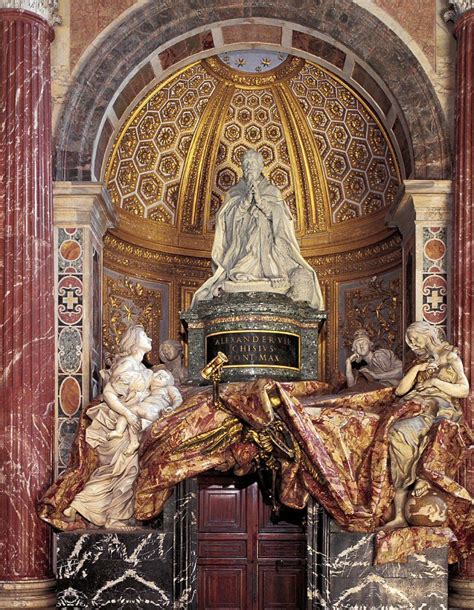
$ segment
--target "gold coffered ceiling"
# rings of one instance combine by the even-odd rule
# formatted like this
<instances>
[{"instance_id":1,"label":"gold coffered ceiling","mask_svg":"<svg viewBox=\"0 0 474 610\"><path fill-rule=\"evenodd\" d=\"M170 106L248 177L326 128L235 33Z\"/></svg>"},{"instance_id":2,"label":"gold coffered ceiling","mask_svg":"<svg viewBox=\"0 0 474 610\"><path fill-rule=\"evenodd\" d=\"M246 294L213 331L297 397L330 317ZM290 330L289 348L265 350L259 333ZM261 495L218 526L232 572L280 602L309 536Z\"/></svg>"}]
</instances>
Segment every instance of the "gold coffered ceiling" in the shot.
<instances>
[{"instance_id":1,"label":"gold coffered ceiling","mask_svg":"<svg viewBox=\"0 0 474 610\"><path fill-rule=\"evenodd\" d=\"M305 256L316 255L378 241L384 232L382 218L384 209L392 203L400 186L400 175L396 159L389 142L373 112L347 85L320 67L302 59L290 56L275 69L260 73L244 73L227 66L217 57L197 62L178 72L159 85L140 102L121 129L108 160L106 182L114 202L120 209L119 234L128 241L161 250L198 256L210 255L215 215L222 203L226 192L241 177L240 160L243 149L254 148L261 152L265 161L264 173L282 192L293 213Z\"/></svg>"}]
</instances>

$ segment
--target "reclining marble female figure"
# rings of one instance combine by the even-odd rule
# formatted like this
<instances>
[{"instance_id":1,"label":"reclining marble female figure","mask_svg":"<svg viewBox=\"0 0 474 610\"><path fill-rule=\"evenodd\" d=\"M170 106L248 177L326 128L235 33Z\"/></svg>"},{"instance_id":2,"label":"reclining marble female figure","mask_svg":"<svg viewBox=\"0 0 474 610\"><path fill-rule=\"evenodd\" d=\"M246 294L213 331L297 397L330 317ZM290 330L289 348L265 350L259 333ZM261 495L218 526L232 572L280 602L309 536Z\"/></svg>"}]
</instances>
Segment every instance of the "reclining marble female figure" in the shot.
<instances>
[{"instance_id":1,"label":"reclining marble female figure","mask_svg":"<svg viewBox=\"0 0 474 610\"><path fill-rule=\"evenodd\" d=\"M402 362L392 350L382 348L374 349L374 345L368 333L365 329L359 329L354 334L352 346L352 354L346 359L345 368L347 384L349 388L355 386L358 379L361 375L368 382L375 382L385 387L393 387L398 384L403 375L402 366ZM362 363L365 365L354 371L354 364Z\"/></svg>"}]
</instances>

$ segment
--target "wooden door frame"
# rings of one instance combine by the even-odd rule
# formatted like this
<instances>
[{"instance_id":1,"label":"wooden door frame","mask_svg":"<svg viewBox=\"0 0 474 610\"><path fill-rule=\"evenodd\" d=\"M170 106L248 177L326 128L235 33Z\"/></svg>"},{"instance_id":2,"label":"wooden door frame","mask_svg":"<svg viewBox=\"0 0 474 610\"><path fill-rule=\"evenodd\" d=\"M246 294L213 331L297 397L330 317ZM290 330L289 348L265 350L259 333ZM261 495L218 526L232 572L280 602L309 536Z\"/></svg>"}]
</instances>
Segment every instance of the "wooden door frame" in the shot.
<instances>
[{"instance_id":1,"label":"wooden door frame","mask_svg":"<svg viewBox=\"0 0 474 610\"><path fill-rule=\"evenodd\" d=\"M173 580L174 601L176 606L188 610L197 610L198 593L197 570L198 525L197 521L199 501L197 476L177 484L174 494L168 503L174 508ZM308 550L306 568L307 598L307 610L314 610L322 608L318 600L326 599L328 581L321 570L325 569L322 563L321 554L325 549L325 544L320 534L322 521L328 516L311 498L308 504L306 530L307 546Z\"/></svg>"}]
</instances>

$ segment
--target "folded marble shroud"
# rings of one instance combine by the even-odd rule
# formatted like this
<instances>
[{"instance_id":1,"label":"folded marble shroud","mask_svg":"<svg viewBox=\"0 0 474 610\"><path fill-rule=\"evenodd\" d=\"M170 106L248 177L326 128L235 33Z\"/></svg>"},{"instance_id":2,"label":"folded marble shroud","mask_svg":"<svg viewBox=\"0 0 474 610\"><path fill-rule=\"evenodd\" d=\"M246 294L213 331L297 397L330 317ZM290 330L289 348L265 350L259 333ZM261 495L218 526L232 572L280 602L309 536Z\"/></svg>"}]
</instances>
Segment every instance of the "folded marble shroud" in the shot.
<instances>
[{"instance_id":1,"label":"folded marble shroud","mask_svg":"<svg viewBox=\"0 0 474 610\"><path fill-rule=\"evenodd\" d=\"M284 505L298 509L304 508L311 494L345 530L357 532L371 532L388 520L394 493L390 478L388 430L395 421L416 415L423 408L419 403L398 401L390 387L357 394L333 396L324 401L323 397L332 389L324 382L310 381L279 383L266 378L253 382L231 383L220 388L224 409L215 409L209 388L195 390L176 411L152 423L141 442L139 474L135 483L135 518L145 521L159 514L177 483L211 469L232 470L239 476L254 470L258 447L248 440L247 430L262 430L279 418L286 424L299 449L295 461L275 453L280 465L279 498ZM474 508L469 494L454 478L471 435L463 425L441 419L430 430L430 440L418 465L418 472L442 493L448 506L448 521L445 528L412 527L380 532L377 536L376 562L405 561L410 554L449 544L449 561L454 562L471 553L474 528ZM89 423L86 408L82 416L69 467L43 497L39 506L39 516L59 529L74 530L87 526L79 514L74 522L66 522L62 513L83 486L97 466L95 451L85 443L85 430ZM300 403L310 404L313 400L325 406L317 416L311 418Z\"/></svg>"}]
</instances>

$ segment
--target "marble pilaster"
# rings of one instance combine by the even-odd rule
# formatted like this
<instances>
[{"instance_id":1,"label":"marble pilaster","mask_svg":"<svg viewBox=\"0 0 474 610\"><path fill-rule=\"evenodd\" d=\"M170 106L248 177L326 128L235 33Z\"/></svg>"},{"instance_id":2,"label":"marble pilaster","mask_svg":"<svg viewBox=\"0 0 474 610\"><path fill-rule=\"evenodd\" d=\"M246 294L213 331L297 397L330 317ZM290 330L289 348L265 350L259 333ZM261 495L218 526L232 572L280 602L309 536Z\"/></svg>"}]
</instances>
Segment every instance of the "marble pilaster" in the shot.
<instances>
[{"instance_id":1,"label":"marble pilaster","mask_svg":"<svg viewBox=\"0 0 474 610\"><path fill-rule=\"evenodd\" d=\"M470 0L457 0L450 3L451 10L444 18L455 21L454 34L457 41L456 74L454 165L454 199L453 206L454 214L453 269L453 342L459 349L471 387L471 395L462 403L466 421L472 427L474 421L473 386L474 382L473 317L473 306L472 297L474 286L473 239L474 216L473 197L474 161L472 153L474 145L473 120L474 90L474 2ZM457 577L450 581L450 606L474 608L474 561L472 557L459 566ZM472 494L474 490L474 460L470 456L460 476L461 482Z\"/></svg>"},{"instance_id":2,"label":"marble pilaster","mask_svg":"<svg viewBox=\"0 0 474 610\"><path fill-rule=\"evenodd\" d=\"M57 470L61 471L66 467L71 445L76 429L81 408L97 395L100 388L100 379L102 335L102 275L103 237L107 229L116 225L116 214L107 192L100 183L58 182L54 186L54 209L57 309L57 414Z\"/></svg>"},{"instance_id":3,"label":"marble pilaster","mask_svg":"<svg viewBox=\"0 0 474 610\"><path fill-rule=\"evenodd\" d=\"M36 515L35 504L51 482L54 417L54 330L51 132L50 57L51 28L44 15L24 2L21 10L10 2L0 1L0 238L2 253L0 280L1 301L0 314L0 349L3 378L0 415L1 480L0 497L0 547L3 551L0 566L0 608L48 607L55 602L51 557L51 530Z\"/></svg>"},{"instance_id":4,"label":"marble pilaster","mask_svg":"<svg viewBox=\"0 0 474 610\"><path fill-rule=\"evenodd\" d=\"M403 257L402 261L403 275L402 293L405 297L406 304L403 316L403 332L410 323L418 320L424 320L439 327L450 337L450 287L452 279L449 274L451 242L451 181L443 180L432 181L420 180L406 180L404 194L390 211L387 220L388 225L398 227L403 237Z\"/></svg>"}]
</instances>

